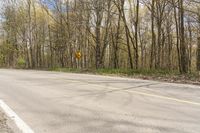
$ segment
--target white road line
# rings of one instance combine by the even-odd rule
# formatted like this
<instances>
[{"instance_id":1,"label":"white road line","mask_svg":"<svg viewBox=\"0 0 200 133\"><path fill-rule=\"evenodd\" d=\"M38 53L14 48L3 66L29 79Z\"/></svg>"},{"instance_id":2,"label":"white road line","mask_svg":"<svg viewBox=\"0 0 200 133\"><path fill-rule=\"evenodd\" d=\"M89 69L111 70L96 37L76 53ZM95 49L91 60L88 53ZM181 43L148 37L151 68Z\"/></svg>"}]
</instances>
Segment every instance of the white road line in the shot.
<instances>
[{"instance_id":1,"label":"white road line","mask_svg":"<svg viewBox=\"0 0 200 133\"><path fill-rule=\"evenodd\" d=\"M137 94L146 96L151 97L162 99L174 101L176 102L189 104L194 105L200 106L200 103L195 102L191 101L184 100L170 97L159 95L152 94L148 93L141 92L132 90L124 90L128 92Z\"/></svg>"},{"instance_id":2,"label":"white road line","mask_svg":"<svg viewBox=\"0 0 200 133\"><path fill-rule=\"evenodd\" d=\"M190 104L191 105L200 106L200 103L186 100L176 98L170 97L159 95L148 93L143 92L139 91L131 90L121 90L121 89L116 87L106 86L98 84L93 84L86 82L88 84L88 85L92 85L104 88L104 87L109 88L113 90L120 91L125 91L130 93L134 93L136 94L150 97L157 98L165 100L168 100L180 103ZM78 82L85 83L85 82L81 81L76 81Z\"/></svg>"},{"instance_id":3,"label":"white road line","mask_svg":"<svg viewBox=\"0 0 200 133\"><path fill-rule=\"evenodd\" d=\"M6 104L3 100L0 100L0 106L9 118L13 120L17 126L22 132L23 133L34 133L34 132L21 118L7 105Z\"/></svg>"},{"instance_id":4,"label":"white road line","mask_svg":"<svg viewBox=\"0 0 200 133\"><path fill-rule=\"evenodd\" d=\"M176 98L170 97L159 95L148 93L143 92L139 91L131 90L123 90L122 88L122 90L119 88L115 87L107 86L96 84L92 84L93 85L101 87L106 87L111 89L114 90L119 91L117 90L121 91L125 91L130 93L134 93L136 94L150 97L157 98L165 100L168 100L176 102L188 104L193 105L200 106L200 103L186 100ZM87 83L87 84L92 85L88 83Z\"/></svg>"}]
</instances>

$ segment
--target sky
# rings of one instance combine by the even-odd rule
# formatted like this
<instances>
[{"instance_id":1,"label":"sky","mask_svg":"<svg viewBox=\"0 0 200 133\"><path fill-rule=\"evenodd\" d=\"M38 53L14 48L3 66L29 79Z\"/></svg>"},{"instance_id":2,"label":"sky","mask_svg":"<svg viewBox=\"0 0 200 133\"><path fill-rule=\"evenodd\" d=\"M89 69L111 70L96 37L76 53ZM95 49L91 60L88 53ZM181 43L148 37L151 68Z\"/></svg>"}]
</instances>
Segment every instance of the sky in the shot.
<instances>
[{"instance_id":1,"label":"sky","mask_svg":"<svg viewBox=\"0 0 200 133\"><path fill-rule=\"evenodd\" d=\"M55 3L51 0L41 0L41 2L51 9L53 9L55 5Z\"/></svg>"},{"instance_id":2,"label":"sky","mask_svg":"<svg viewBox=\"0 0 200 133\"><path fill-rule=\"evenodd\" d=\"M2 8L3 4L3 0L0 0L0 11Z\"/></svg>"},{"instance_id":3,"label":"sky","mask_svg":"<svg viewBox=\"0 0 200 133\"><path fill-rule=\"evenodd\" d=\"M3 4L3 0L0 0L0 22L2 18L2 12Z\"/></svg>"}]
</instances>

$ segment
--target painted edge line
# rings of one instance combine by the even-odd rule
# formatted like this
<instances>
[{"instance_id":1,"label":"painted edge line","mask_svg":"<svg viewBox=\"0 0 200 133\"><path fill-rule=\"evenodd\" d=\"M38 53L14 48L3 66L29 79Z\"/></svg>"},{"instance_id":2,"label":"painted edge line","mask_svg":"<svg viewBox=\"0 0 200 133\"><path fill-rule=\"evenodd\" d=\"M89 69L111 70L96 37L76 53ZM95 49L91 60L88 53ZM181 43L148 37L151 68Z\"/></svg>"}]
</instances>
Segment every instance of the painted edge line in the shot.
<instances>
[{"instance_id":1,"label":"painted edge line","mask_svg":"<svg viewBox=\"0 0 200 133\"><path fill-rule=\"evenodd\" d=\"M200 103L186 100L184 100L176 98L170 97L159 95L148 93L143 92L139 91L131 90L121 90L124 91L137 94L140 95L151 97L156 98L168 100L174 101L179 103L183 103L193 105L200 106ZM113 90L120 90L120 88L108 86L110 87L107 87ZM93 85L101 87L105 87L105 86L97 84L93 84Z\"/></svg>"},{"instance_id":2,"label":"painted edge line","mask_svg":"<svg viewBox=\"0 0 200 133\"><path fill-rule=\"evenodd\" d=\"M148 93L143 92L139 91L132 90L121 90L123 91L124 91L136 94L150 97L162 99L174 101L179 103L183 103L197 106L200 106L200 103L186 100L184 100L176 98L170 97L159 95ZM113 90L117 90L115 91L120 90L122 89L115 87L113 87L109 86L108 88L112 89ZM93 85L101 87L107 87L105 86L97 84L93 84Z\"/></svg>"},{"instance_id":3,"label":"painted edge line","mask_svg":"<svg viewBox=\"0 0 200 133\"><path fill-rule=\"evenodd\" d=\"M141 95L152 97L156 98L169 100L174 101L181 103L184 103L193 105L200 106L200 103L190 101L184 100L179 99L165 96L158 95L147 93L137 91L131 90L127 91L127 90L125 91L129 92Z\"/></svg>"},{"instance_id":4,"label":"painted edge line","mask_svg":"<svg viewBox=\"0 0 200 133\"><path fill-rule=\"evenodd\" d=\"M23 132L21 133L34 133L34 132L21 118L7 105L4 101L0 99L0 106L9 118L14 121L16 125L20 130L21 131Z\"/></svg>"}]
</instances>

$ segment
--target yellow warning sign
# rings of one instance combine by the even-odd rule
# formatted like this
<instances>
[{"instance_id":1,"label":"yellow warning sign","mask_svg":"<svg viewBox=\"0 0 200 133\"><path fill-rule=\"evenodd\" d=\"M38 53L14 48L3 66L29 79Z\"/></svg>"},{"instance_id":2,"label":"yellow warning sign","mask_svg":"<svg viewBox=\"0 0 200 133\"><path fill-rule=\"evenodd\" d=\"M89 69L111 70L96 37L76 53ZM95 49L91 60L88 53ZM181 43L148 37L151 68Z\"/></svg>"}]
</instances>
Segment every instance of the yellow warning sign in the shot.
<instances>
[{"instance_id":1,"label":"yellow warning sign","mask_svg":"<svg viewBox=\"0 0 200 133\"><path fill-rule=\"evenodd\" d=\"M81 58L81 52L79 51L78 50L75 54L76 58L79 59Z\"/></svg>"}]
</instances>

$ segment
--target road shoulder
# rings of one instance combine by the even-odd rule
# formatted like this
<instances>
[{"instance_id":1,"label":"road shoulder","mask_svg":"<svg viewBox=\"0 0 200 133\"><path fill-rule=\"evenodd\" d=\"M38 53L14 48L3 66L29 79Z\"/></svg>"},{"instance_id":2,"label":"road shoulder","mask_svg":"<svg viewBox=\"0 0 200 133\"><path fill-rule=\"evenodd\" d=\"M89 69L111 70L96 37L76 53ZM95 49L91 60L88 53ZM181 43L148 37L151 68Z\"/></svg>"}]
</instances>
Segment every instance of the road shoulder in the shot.
<instances>
[{"instance_id":1,"label":"road shoulder","mask_svg":"<svg viewBox=\"0 0 200 133\"><path fill-rule=\"evenodd\" d=\"M12 128L14 128L14 123L10 120L8 118L2 110L1 108L0 111L0 133L17 133L15 132L14 131ZM18 133L20 132L16 132Z\"/></svg>"}]
</instances>

